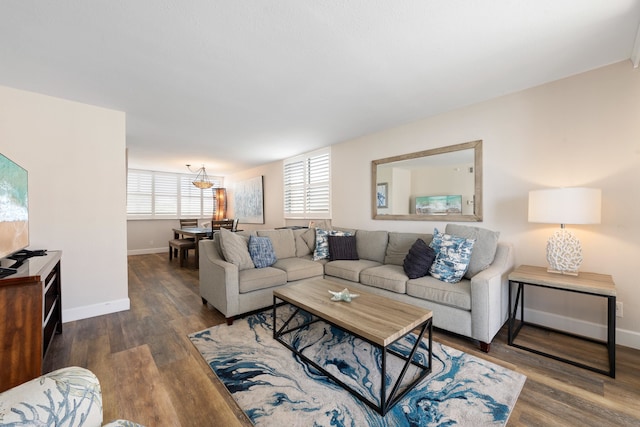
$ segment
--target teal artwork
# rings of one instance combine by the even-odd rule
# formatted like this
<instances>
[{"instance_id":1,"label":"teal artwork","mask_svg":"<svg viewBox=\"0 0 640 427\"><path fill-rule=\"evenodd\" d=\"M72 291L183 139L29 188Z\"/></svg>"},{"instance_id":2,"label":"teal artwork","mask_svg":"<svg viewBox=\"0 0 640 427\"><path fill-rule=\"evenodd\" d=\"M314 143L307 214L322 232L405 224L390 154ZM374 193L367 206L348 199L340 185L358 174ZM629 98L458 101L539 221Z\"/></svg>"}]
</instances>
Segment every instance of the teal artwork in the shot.
<instances>
[{"instance_id":1,"label":"teal artwork","mask_svg":"<svg viewBox=\"0 0 640 427\"><path fill-rule=\"evenodd\" d=\"M437 215L458 214L462 213L462 195L442 195L440 196L430 196L416 197L416 214Z\"/></svg>"},{"instance_id":2,"label":"teal artwork","mask_svg":"<svg viewBox=\"0 0 640 427\"><path fill-rule=\"evenodd\" d=\"M28 176L27 171L0 153L0 259L28 246L29 244L28 223Z\"/></svg>"},{"instance_id":3,"label":"teal artwork","mask_svg":"<svg viewBox=\"0 0 640 427\"><path fill-rule=\"evenodd\" d=\"M0 153L0 221L5 222L28 221L28 195L27 188L28 182L27 175L27 171Z\"/></svg>"}]
</instances>

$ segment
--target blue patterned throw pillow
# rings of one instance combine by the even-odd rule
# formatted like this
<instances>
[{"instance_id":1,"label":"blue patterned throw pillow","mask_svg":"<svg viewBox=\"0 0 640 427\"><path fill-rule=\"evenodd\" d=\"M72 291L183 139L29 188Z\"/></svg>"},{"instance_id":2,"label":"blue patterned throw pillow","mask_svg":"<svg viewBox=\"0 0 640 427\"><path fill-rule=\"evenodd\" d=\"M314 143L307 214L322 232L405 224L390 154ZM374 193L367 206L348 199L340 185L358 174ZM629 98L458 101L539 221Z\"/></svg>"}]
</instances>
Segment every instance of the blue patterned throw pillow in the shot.
<instances>
[{"instance_id":1,"label":"blue patterned throw pillow","mask_svg":"<svg viewBox=\"0 0 640 427\"><path fill-rule=\"evenodd\" d=\"M351 236L351 232L346 232L334 230L324 230L316 227L316 244L313 256L313 260L315 261L329 258L329 243L328 236Z\"/></svg>"},{"instance_id":2,"label":"blue patterned throw pillow","mask_svg":"<svg viewBox=\"0 0 640 427\"><path fill-rule=\"evenodd\" d=\"M273 265L277 260L270 237L256 237L258 236L250 236L248 247L251 258L256 268L264 268Z\"/></svg>"},{"instance_id":3,"label":"blue patterned throw pillow","mask_svg":"<svg viewBox=\"0 0 640 427\"><path fill-rule=\"evenodd\" d=\"M429 246L433 248L436 254L436 258L428 272L436 279L449 283L456 283L461 280L468 268L475 239L468 239L457 237L439 232L437 229L434 229L433 239Z\"/></svg>"}]
</instances>

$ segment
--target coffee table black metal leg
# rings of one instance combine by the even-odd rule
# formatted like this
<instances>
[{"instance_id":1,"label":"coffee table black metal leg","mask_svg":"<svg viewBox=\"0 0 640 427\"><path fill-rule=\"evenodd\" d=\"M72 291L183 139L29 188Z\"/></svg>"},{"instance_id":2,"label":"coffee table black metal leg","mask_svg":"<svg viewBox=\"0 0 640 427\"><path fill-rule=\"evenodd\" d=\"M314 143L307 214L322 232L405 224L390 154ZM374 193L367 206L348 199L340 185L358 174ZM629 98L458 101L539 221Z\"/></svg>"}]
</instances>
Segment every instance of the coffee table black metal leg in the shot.
<instances>
[{"instance_id":1,"label":"coffee table black metal leg","mask_svg":"<svg viewBox=\"0 0 640 427\"><path fill-rule=\"evenodd\" d=\"M273 337L275 340L276 336L276 318L277 320L276 311L277 306L276 301L277 299L275 295L273 297L273 314L272 312L273 318Z\"/></svg>"},{"instance_id":2,"label":"coffee table black metal leg","mask_svg":"<svg viewBox=\"0 0 640 427\"><path fill-rule=\"evenodd\" d=\"M379 349L381 353L381 381L380 402L377 404L367 398L329 372L317 363L306 356L296 348L282 339L282 335L290 333L302 327L323 320L318 318L290 329L286 329L287 325L300 310L296 306L296 311L285 323L281 328L276 331L275 315L276 311L275 296L274 299L274 338L307 363L334 381L343 388L379 413L383 416L416 385L430 373L432 368L432 318L421 325L421 331L415 343L409 356L405 358L404 356L392 350L387 350L384 346L380 346L369 341L365 338L359 337L373 345ZM388 398L386 394L387 351L396 356L405 360L405 365ZM412 360L428 327L429 334L428 366L424 366ZM401 393L396 396L399 387L410 364L412 364L422 369L422 374L413 380Z\"/></svg>"},{"instance_id":3,"label":"coffee table black metal leg","mask_svg":"<svg viewBox=\"0 0 640 427\"><path fill-rule=\"evenodd\" d=\"M380 399L380 403L379 412L383 415L385 415L387 411L386 390L386 348L382 347L379 347L381 354L381 380Z\"/></svg>"},{"instance_id":4,"label":"coffee table black metal leg","mask_svg":"<svg viewBox=\"0 0 640 427\"><path fill-rule=\"evenodd\" d=\"M413 347L409 355L405 358L405 363L392 389L389 394L387 401L381 400L384 404L384 408L382 410L384 415L389 408L394 406L399 401L425 377L432 371L432 319L430 319L424 323ZM427 329L429 330L428 367L413 362L413 359ZM400 386L411 363L421 368L423 372L409 384L403 392L397 395ZM386 349L381 348L383 355L386 353ZM403 359L404 357L392 352ZM385 398L383 394L381 398Z\"/></svg>"}]
</instances>

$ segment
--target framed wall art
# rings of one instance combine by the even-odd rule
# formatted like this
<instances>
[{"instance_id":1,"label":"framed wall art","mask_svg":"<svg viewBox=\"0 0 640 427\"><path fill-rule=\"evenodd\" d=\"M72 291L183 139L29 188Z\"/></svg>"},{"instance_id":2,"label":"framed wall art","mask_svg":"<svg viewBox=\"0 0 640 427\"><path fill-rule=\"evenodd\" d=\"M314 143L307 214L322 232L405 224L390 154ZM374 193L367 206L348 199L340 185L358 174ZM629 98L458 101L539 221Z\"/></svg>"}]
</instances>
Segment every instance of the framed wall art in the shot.
<instances>
[{"instance_id":1,"label":"framed wall art","mask_svg":"<svg viewBox=\"0 0 640 427\"><path fill-rule=\"evenodd\" d=\"M387 208L388 206L388 183L378 183L377 186L377 207L380 208Z\"/></svg>"},{"instance_id":2,"label":"framed wall art","mask_svg":"<svg viewBox=\"0 0 640 427\"><path fill-rule=\"evenodd\" d=\"M461 214L462 210L462 195L442 195L440 196L430 196L416 197L416 214L437 215Z\"/></svg>"},{"instance_id":3,"label":"framed wall art","mask_svg":"<svg viewBox=\"0 0 640 427\"><path fill-rule=\"evenodd\" d=\"M263 176L257 176L257 177L237 182L234 188L234 216L239 219L239 223L247 223L264 224L264 207L263 184Z\"/></svg>"}]
</instances>

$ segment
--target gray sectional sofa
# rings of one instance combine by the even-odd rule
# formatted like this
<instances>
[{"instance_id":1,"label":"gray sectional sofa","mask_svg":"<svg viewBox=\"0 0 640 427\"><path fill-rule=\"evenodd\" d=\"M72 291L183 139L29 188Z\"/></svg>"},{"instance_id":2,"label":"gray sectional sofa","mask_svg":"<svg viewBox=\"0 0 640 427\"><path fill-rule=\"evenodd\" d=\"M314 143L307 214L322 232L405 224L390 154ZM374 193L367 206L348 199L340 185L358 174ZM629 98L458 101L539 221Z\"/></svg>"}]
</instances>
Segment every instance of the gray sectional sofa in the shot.
<instances>
[{"instance_id":1,"label":"gray sectional sofa","mask_svg":"<svg viewBox=\"0 0 640 427\"><path fill-rule=\"evenodd\" d=\"M201 240L199 249L200 263L200 293L204 304L209 303L223 314L231 325L235 316L270 306L273 302L272 290L314 277L322 277L343 284L353 292L366 291L385 296L432 310L435 327L477 340L484 351L489 351L491 341L507 319L508 311L508 274L514 267L513 246L498 241L498 234L478 227L449 224L445 230L445 234L475 239L468 271L463 279L456 283L446 283L429 275L411 280L405 273L403 263L408 252L418 238L429 244L433 238L432 234L340 229L355 236L358 260L313 260L316 238L316 229L290 229L264 230L251 233L232 233L225 230L215 234L213 240ZM251 235L269 238L277 260L272 266L255 268L248 251L248 243Z\"/></svg>"}]
</instances>

